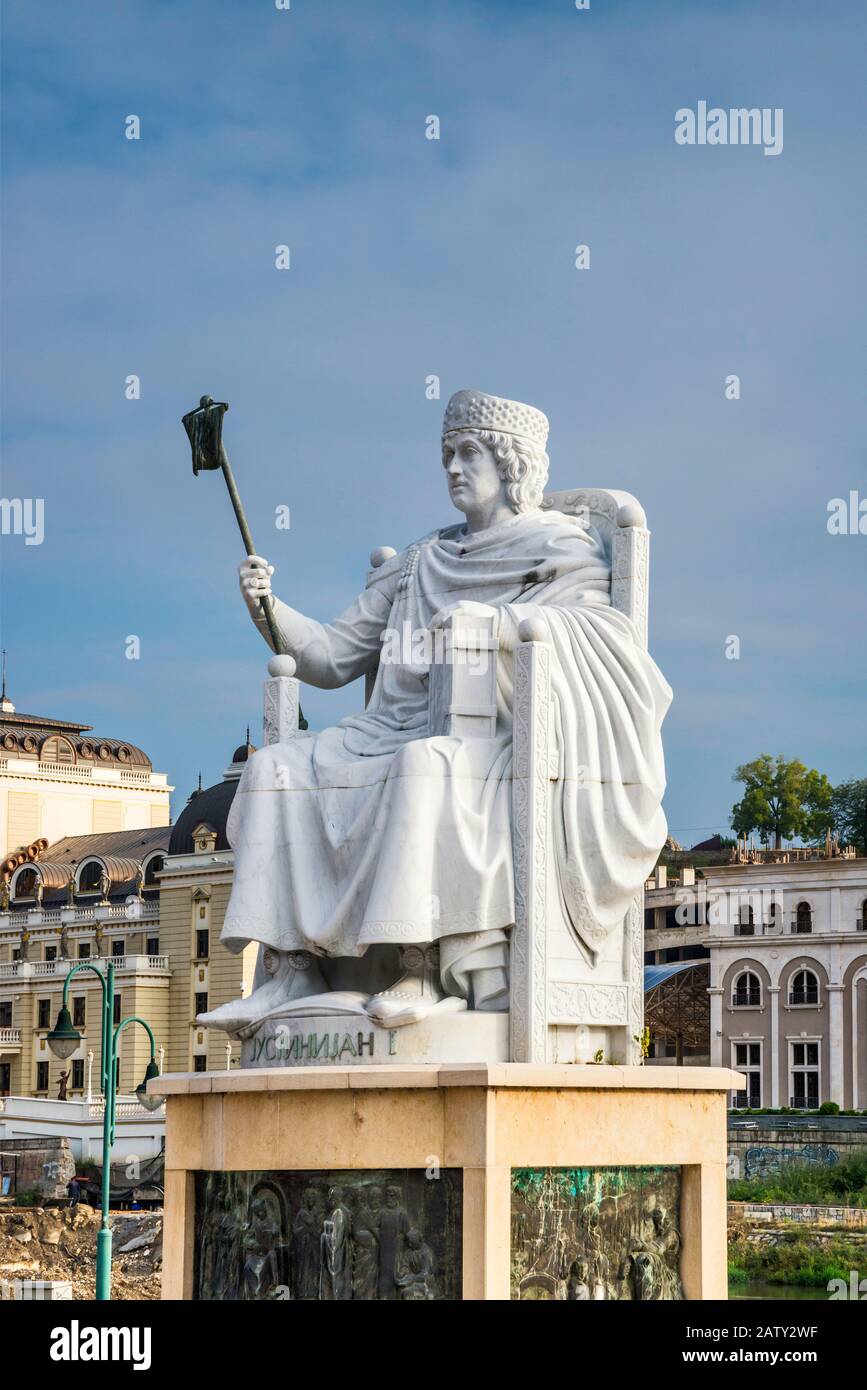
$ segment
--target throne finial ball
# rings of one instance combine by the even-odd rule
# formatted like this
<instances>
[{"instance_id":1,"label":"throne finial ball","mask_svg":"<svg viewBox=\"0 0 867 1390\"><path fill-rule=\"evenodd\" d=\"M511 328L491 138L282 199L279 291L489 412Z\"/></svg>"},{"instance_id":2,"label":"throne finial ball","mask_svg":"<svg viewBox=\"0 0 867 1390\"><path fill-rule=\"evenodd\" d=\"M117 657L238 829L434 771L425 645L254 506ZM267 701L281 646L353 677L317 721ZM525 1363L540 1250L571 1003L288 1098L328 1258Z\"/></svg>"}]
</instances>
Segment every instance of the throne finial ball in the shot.
<instances>
[{"instance_id":1,"label":"throne finial ball","mask_svg":"<svg viewBox=\"0 0 867 1390\"><path fill-rule=\"evenodd\" d=\"M635 499L621 505L617 512L616 520L618 527L622 529L633 528L644 528L646 524L646 515Z\"/></svg>"},{"instance_id":2,"label":"throne finial ball","mask_svg":"<svg viewBox=\"0 0 867 1390\"><path fill-rule=\"evenodd\" d=\"M370 557L370 563L372 568L379 568L388 560L394 557L398 553L391 547L386 546L378 548L371 552Z\"/></svg>"},{"instance_id":3,"label":"throne finial ball","mask_svg":"<svg viewBox=\"0 0 867 1390\"><path fill-rule=\"evenodd\" d=\"M550 637L550 631L546 622L542 617L533 616L522 619L518 626L518 638L524 642L547 642Z\"/></svg>"},{"instance_id":4,"label":"throne finial ball","mask_svg":"<svg viewBox=\"0 0 867 1390\"><path fill-rule=\"evenodd\" d=\"M296 669L296 663L294 658L288 654L274 655L269 661L267 669L269 674L273 677L291 677L295 675Z\"/></svg>"}]
</instances>

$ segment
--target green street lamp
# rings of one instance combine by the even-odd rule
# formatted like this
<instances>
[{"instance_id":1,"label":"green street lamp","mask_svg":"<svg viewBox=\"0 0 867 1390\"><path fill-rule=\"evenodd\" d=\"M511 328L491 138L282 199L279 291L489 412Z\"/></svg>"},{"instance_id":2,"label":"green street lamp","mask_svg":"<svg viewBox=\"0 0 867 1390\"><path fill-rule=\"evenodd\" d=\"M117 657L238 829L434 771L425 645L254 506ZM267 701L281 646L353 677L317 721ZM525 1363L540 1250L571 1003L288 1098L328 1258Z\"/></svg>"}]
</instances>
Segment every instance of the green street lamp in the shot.
<instances>
[{"instance_id":1,"label":"green street lamp","mask_svg":"<svg viewBox=\"0 0 867 1390\"><path fill-rule=\"evenodd\" d=\"M109 1223L110 1169L111 1150L115 1139L118 1043L121 1032L130 1024L137 1023L144 1027L150 1040L151 1056L143 1079L135 1091L139 1103L149 1110L157 1110L163 1099L148 1091L148 1083L158 1077L159 1071L155 1058L155 1039L149 1024L141 1018L129 1016L114 1026L114 963L109 959L104 973L89 961L79 962L69 971L64 982L62 1003L54 1029L47 1036L48 1045L54 1054L64 1060L68 1059L82 1042L82 1035L74 1026L68 1007L68 991L73 975L87 969L97 974L102 990L102 1035L101 1066L102 1088L105 1101L103 1124L102 1197L102 1219L97 1241L96 1299L100 1301L110 1300L111 1294L112 1233Z\"/></svg>"}]
</instances>

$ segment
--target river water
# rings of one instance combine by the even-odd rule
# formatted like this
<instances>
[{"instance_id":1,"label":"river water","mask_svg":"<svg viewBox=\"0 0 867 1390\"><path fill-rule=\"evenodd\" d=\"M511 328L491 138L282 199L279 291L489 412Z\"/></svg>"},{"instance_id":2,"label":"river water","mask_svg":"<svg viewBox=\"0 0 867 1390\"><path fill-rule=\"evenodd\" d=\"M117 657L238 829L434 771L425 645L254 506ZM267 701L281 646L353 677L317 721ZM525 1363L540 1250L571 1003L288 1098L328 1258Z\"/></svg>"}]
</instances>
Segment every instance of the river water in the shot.
<instances>
[{"instance_id":1,"label":"river water","mask_svg":"<svg viewBox=\"0 0 867 1390\"><path fill-rule=\"evenodd\" d=\"M729 1289L729 1300L780 1301L828 1301L829 1295L825 1288L807 1286L774 1284L756 1281L743 1284L731 1285Z\"/></svg>"}]
</instances>

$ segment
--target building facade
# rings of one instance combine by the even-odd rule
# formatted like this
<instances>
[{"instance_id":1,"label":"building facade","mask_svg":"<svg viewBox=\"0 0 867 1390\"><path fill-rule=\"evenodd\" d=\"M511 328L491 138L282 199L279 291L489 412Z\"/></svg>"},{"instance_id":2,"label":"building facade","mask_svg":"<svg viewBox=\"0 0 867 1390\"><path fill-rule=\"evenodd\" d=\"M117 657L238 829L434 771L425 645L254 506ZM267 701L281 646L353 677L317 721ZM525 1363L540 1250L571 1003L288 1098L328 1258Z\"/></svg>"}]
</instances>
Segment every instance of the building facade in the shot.
<instances>
[{"instance_id":1,"label":"building facade","mask_svg":"<svg viewBox=\"0 0 867 1390\"><path fill-rule=\"evenodd\" d=\"M251 992L258 947L254 943L237 956L229 953L219 940L231 890L234 859L226 834L227 818L243 768L252 747L248 742L237 749L220 783L193 794L172 830L168 853L161 874L161 945L173 963L167 1036L166 1067L172 1071L218 1070L238 1065L240 1044L230 1044L224 1032L197 1026L195 1016Z\"/></svg>"},{"instance_id":2,"label":"building facade","mask_svg":"<svg viewBox=\"0 0 867 1390\"><path fill-rule=\"evenodd\" d=\"M196 1026L195 1015L248 991L252 982L256 947L233 957L218 940L231 886L233 857L226 838L226 819L250 746L239 747L220 784L193 795L175 825L66 837L46 847L31 845L32 854L7 872L0 904L0 1094L55 1100L65 1072L67 1095L77 1100L93 1099L99 1092L102 986L94 971L77 971L69 990L69 1008L83 1041L67 1062L56 1058L46 1042L61 1005L64 982L72 966L87 959L102 967L110 956L115 972L115 1023L132 1014L144 1018L153 1029L162 1069L176 1071L215 1069L238 1064L239 1045L227 1048L226 1036ZM143 1076L150 1054L146 1031L128 1027L121 1036L119 1092L130 1097Z\"/></svg>"},{"instance_id":3,"label":"building facade","mask_svg":"<svg viewBox=\"0 0 867 1390\"><path fill-rule=\"evenodd\" d=\"M707 1049L711 1066L730 1066L747 1075L746 1089L732 1098L737 1107L813 1109L830 1100L844 1109L867 1109L867 859L830 848L823 850L755 851L733 854L734 862L681 870L680 878L669 879L662 868L646 887L646 963L651 967L693 961L708 974L709 1011ZM672 1049L653 1047L658 1060Z\"/></svg>"},{"instance_id":4,"label":"building facade","mask_svg":"<svg viewBox=\"0 0 867 1390\"><path fill-rule=\"evenodd\" d=\"M707 868L705 875L710 963L710 1064L732 1066L748 1075L747 1089L734 1099L741 1106L812 1109L830 1100L844 1109L867 1109L867 859L837 856L781 862L757 862Z\"/></svg>"},{"instance_id":5,"label":"building facade","mask_svg":"<svg viewBox=\"0 0 867 1390\"><path fill-rule=\"evenodd\" d=\"M154 771L150 759L139 747L115 738L96 737L88 725L18 713L10 700L0 700L0 844L3 860L41 840L53 843L65 837L167 826L170 820L170 791L166 775Z\"/></svg>"}]
</instances>

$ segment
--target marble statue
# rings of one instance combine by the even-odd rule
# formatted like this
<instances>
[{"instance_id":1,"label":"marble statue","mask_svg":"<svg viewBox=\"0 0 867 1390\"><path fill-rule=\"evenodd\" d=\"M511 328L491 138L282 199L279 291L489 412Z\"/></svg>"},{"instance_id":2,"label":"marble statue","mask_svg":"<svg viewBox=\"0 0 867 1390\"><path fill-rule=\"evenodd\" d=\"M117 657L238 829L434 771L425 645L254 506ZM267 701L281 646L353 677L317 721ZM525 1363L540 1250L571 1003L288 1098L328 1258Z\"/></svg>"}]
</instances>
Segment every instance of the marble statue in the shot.
<instances>
[{"instance_id":1,"label":"marble statue","mask_svg":"<svg viewBox=\"0 0 867 1390\"><path fill-rule=\"evenodd\" d=\"M510 1009L510 953L522 889L513 858L518 773L513 765L513 725L517 726L518 648L544 641L551 770L543 771L552 874L549 889L576 962L557 1007L575 1023L613 1016L629 1029L615 990L624 971L618 954L626 917L666 838L661 726L672 692L648 654L640 624L614 605L611 549L588 519L542 503L548 469L546 416L531 406L475 391L459 391L448 403L442 429L442 465L449 497L464 519L429 533L399 552L376 552L365 589L341 617L322 624L277 600L274 605L279 632L301 681L326 689L368 678L367 708L332 728L266 746L248 759L229 817L228 835L235 852L234 883L221 938L231 951L262 943L253 993L200 1016L198 1021L246 1038L268 1017L359 1014L391 1030L443 1015L504 1013ZM271 593L272 565L255 555L240 565L241 590L252 619L268 641L260 600ZM460 692L441 683L460 677L443 669L463 652ZM644 516L632 499L633 511L615 524L641 529ZM640 940L630 988L640 991Z\"/></svg>"}]
</instances>

